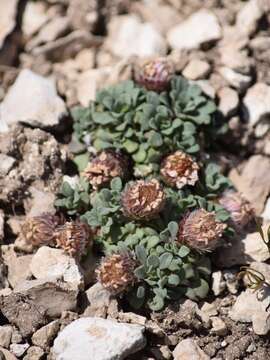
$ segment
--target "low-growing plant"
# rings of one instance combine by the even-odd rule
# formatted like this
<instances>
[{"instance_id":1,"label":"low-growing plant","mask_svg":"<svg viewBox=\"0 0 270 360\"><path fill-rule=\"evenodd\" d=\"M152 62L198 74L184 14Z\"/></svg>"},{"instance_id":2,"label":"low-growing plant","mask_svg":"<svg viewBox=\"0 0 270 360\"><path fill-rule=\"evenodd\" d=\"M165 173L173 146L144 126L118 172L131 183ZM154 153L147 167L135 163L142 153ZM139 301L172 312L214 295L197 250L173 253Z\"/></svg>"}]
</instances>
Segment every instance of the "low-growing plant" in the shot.
<instances>
[{"instance_id":1,"label":"low-growing plant","mask_svg":"<svg viewBox=\"0 0 270 360\"><path fill-rule=\"evenodd\" d=\"M205 136L218 131L215 115L215 104L202 91L197 85L191 84L180 76L173 75L172 69L164 59L157 59L135 73L136 82L128 81L98 92L96 101L90 103L89 107L73 109L74 131L79 141L84 144L90 161L81 173L79 182L74 186L64 183L56 202L59 210L80 219L91 227L97 243L105 256L97 270L97 276L102 285L115 295L125 297L133 307L147 306L153 310L161 310L167 302L186 296L197 301L206 296L209 288L208 283L211 272L210 262L207 252L214 250L232 230L227 224L231 218L230 207L226 209L219 200L227 189L231 188L230 182L220 171L217 165L207 160L209 157L205 155Z\"/></svg>"}]
</instances>

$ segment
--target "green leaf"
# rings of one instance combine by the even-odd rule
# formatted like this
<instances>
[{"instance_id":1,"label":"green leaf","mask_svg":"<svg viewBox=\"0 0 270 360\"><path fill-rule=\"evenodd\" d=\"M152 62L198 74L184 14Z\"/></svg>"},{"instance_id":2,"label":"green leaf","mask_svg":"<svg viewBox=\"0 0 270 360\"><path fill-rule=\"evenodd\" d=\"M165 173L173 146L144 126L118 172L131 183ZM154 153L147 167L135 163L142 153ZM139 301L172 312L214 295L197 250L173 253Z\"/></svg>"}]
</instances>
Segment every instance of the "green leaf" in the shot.
<instances>
[{"instance_id":1,"label":"green leaf","mask_svg":"<svg viewBox=\"0 0 270 360\"><path fill-rule=\"evenodd\" d=\"M180 284L180 280L179 276L175 274L171 274L170 276L169 274L168 280L168 284L174 286L178 286Z\"/></svg>"},{"instance_id":2,"label":"green leaf","mask_svg":"<svg viewBox=\"0 0 270 360\"><path fill-rule=\"evenodd\" d=\"M140 280L144 279L146 276L146 271L144 265L143 265L139 266L139 267L135 269L134 273L136 277Z\"/></svg>"},{"instance_id":3,"label":"green leaf","mask_svg":"<svg viewBox=\"0 0 270 360\"><path fill-rule=\"evenodd\" d=\"M89 161L89 153L83 153L85 154L81 154L74 157L73 162L75 163L77 167L79 172L82 172L86 167Z\"/></svg>"},{"instance_id":4,"label":"green leaf","mask_svg":"<svg viewBox=\"0 0 270 360\"><path fill-rule=\"evenodd\" d=\"M183 245L182 245L178 252L178 254L182 259L182 257L186 257L190 252L190 250L187 246Z\"/></svg>"},{"instance_id":5,"label":"green leaf","mask_svg":"<svg viewBox=\"0 0 270 360\"><path fill-rule=\"evenodd\" d=\"M165 269L169 267L172 261L173 257L174 256L170 253L166 252L164 253L159 257L160 265L160 269Z\"/></svg>"},{"instance_id":6,"label":"green leaf","mask_svg":"<svg viewBox=\"0 0 270 360\"><path fill-rule=\"evenodd\" d=\"M139 286L137 290L137 298L144 298L145 296L145 290L144 286Z\"/></svg>"},{"instance_id":7,"label":"green leaf","mask_svg":"<svg viewBox=\"0 0 270 360\"><path fill-rule=\"evenodd\" d=\"M152 255L150 255L147 259L147 264L148 266L152 266L153 268L157 268L159 265L159 260L158 256Z\"/></svg>"},{"instance_id":8,"label":"green leaf","mask_svg":"<svg viewBox=\"0 0 270 360\"><path fill-rule=\"evenodd\" d=\"M115 179L114 177L111 181L110 186L113 191L119 192L121 191L123 187L121 178L117 177Z\"/></svg>"},{"instance_id":9,"label":"green leaf","mask_svg":"<svg viewBox=\"0 0 270 360\"><path fill-rule=\"evenodd\" d=\"M172 221L172 223L171 221L168 225L168 229L170 232L172 238L173 240L176 236L178 232L178 225L177 223Z\"/></svg>"},{"instance_id":10,"label":"green leaf","mask_svg":"<svg viewBox=\"0 0 270 360\"><path fill-rule=\"evenodd\" d=\"M139 144L135 142L128 139L129 140L126 140L123 144L123 148L126 149L127 152L131 154L135 152L139 147Z\"/></svg>"},{"instance_id":11,"label":"green leaf","mask_svg":"<svg viewBox=\"0 0 270 360\"><path fill-rule=\"evenodd\" d=\"M161 135L159 133L152 131L154 132L151 132L149 139L149 143L155 148L159 147L163 144L163 140Z\"/></svg>"},{"instance_id":12,"label":"green leaf","mask_svg":"<svg viewBox=\"0 0 270 360\"><path fill-rule=\"evenodd\" d=\"M141 245L137 245L135 249L136 256L138 260L139 260L141 264L145 264L147 259L147 253L145 247Z\"/></svg>"},{"instance_id":13,"label":"green leaf","mask_svg":"<svg viewBox=\"0 0 270 360\"><path fill-rule=\"evenodd\" d=\"M70 186L68 182L64 182L62 185L61 189L61 193L66 197L69 197L73 195L74 191L71 186Z\"/></svg>"}]
</instances>

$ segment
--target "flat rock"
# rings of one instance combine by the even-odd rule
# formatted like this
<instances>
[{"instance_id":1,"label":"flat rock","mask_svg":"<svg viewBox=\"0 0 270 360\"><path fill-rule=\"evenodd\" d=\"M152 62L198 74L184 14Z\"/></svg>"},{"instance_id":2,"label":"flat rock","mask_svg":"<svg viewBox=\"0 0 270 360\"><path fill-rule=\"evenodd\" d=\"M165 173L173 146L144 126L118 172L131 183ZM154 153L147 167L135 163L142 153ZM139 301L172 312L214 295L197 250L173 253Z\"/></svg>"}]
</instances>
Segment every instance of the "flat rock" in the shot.
<instances>
[{"instance_id":1,"label":"flat rock","mask_svg":"<svg viewBox=\"0 0 270 360\"><path fill-rule=\"evenodd\" d=\"M143 334L144 328L143 326L122 323L118 323L115 321L92 317L94 318L83 318L76 320L66 327L58 335L54 342L54 345L52 351L56 359L57 360L72 360L76 359L84 360L88 360L89 358L97 360L120 360L124 359L129 355L135 353L140 350L145 346L146 342L145 338ZM73 341L75 337L77 341Z\"/></svg>"},{"instance_id":2,"label":"flat rock","mask_svg":"<svg viewBox=\"0 0 270 360\"><path fill-rule=\"evenodd\" d=\"M18 357L21 357L26 351L30 346L28 343L23 343L25 344L12 344L10 345L10 349L13 354Z\"/></svg>"},{"instance_id":3,"label":"flat rock","mask_svg":"<svg viewBox=\"0 0 270 360\"><path fill-rule=\"evenodd\" d=\"M30 265L30 269L32 273L36 279L42 279L50 277L53 277L57 279L63 279L63 280L76 288L81 288L83 285L83 276L74 258L67 255L63 250L59 249L52 248L45 246L41 246L34 255L31 261Z\"/></svg>"},{"instance_id":4,"label":"flat rock","mask_svg":"<svg viewBox=\"0 0 270 360\"><path fill-rule=\"evenodd\" d=\"M4 360L18 360L17 357L7 350L1 347L0 348L1 354L2 352L4 356Z\"/></svg>"},{"instance_id":5,"label":"flat rock","mask_svg":"<svg viewBox=\"0 0 270 360\"><path fill-rule=\"evenodd\" d=\"M230 68L224 66L219 69L219 72L222 76L228 83L230 85L239 91L240 93L245 91L248 87L250 84L252 79L251 76L242 74Z\"/></svg>"},{"instance_id":6,"label":"flat rock","mask_svg":"<svg viewBox=\"0 0 270 360\"><path fill-rule=\"evenodd\" d=\"M14 251L13 247L8 247L7 251L3 250L3 258L8 270L8 280L10 284L13 288L23 281L30 278L31 276L31 272L29 266L32 259L33 255L26 255L18 256L16 252Z\"/></svg>"},{"instance_id":7,"label":"flat rock","mask_svg":"<svg viewBox=\"0 0 270 360\"><path fill-rule=\"evenodd\" d=\"M57 95L55 84L50 80L36 74L30 70L24 69L20 73L15 82L10 88L1 105L0 110L0 131L7 131L10 126L19 122L25 123L34 127L48 128L58 126L61 120L67 113L64 101Z\"/></svg>"},{"instance_id":8,"label":"flat rock","mask_svg":"<svg viewBox=\"0 0 270 360\"><path fill-rule=\"evenodd\" d=\"M44 350L37 346L32 346L27 350L27 354L24 356L23 360L39 360L43 359L45 354L44 355Z\"/></svg>"},{"instance_id":9,"label":"flat rock","mask_svg":"<svg viewBox=\"0 0 270 360\"><path fill-rule=\"evenodd\" d=\"M194 340L188 338L179 342L173 352L174 360L209 360L210 358L209 356L205 354L195 342Z\"/></svg>"},{"instance_id":10,"label":"flat rock","mask_svg":"<svg viewBox=\"0 0 270 360\"><path fill-rule=\"evenodd\" d=\"M0 152L0 177L7 175L12 168L14 164L17 161L14 158L5 154L1 154Z\"/></svg>"},{"instance_id":11,"label":"flat rock","mask_svg":"<svg viewBox=\"0 0 270 360\"><path fill-rule=\"evenodd\" d=\"M259 123L262 119L267 117L267 121L269 122L270 108L270 86L263 83L257 83L251 87L248 91L244 98L243 102L245 113L245 117L250 127L253 127Z\"/></svg>"},{"instance_id":12,"label":"flat rock","mask_svg":"<svg viewBox=\"0 0 270 360\"><path fill-rule=\"evenodd\" d=\"M18 6L19 0L1 0L0 7L0 50L7 36L15 29L16 23L17 8Z\"/></svg>"},{"instance_id":13,"label":"flat rock","mask_svg":"<svg viewBox=\"0 0 270 360\"><path fill-rule=\"evenodd\" d=\"M222 32L217 17L210 10L202 9L192 15L186 20L178 25L169 30L167 37L168 42L170 46L174 49L182 50L183 49L193 49L198 48L202 45L211 42L219 40L221 38Z\"/></svg>"},{"instance_id":14,"label":"flat rock","mask_svg":"<svg viewBox=\"0 0 270 360\"><path fill-rule=\"evenodd\" d=\"M54 320L56 321L51 322L48 324L39 329L33 334L32 339L32 343L37 346L45 350L48 350L58 332L60 327L60 323L59 320Z\"/></svg>"},{"instance_id":15,"label":"flat rock","mask_svg":"<svg viewBox=\"0 0 270 360\"><path fill-rule=\"evenodd\" d=\"M78 291L74 289L74 287L67 283L57 280L54 278L44 278L46 279L31 280L29 281L27 280L23 282L14 289L14 294L20 294L29 297L36 305L44 308L48 317L51 318L57 317L61 315L63 311L71 311L75 309L77 305L77 299Z\"/></svg>"},{"instance_id":16,"label":"flat rock","mask_svg":"<svg viewBox=\"0 0 270 360\"><path fill-rule=\"evenodd\" d=\"M236 19L236 26L238 31L246 34L250 36L251 35L256 31L257 26L258 22L264 14L268 9L269 11L270 7L268 0L249 0L238 13Z\"/></svg>"},{"instance_id":17,"label":"flat rock","mask_svg":"<svg viewBox=\"0 0 270 360\"><path fill-rule=\"evenodd\" d=\"M257 291L255 292L249 289L247 289L239 295L229 314L229 316L232 320L244 323L252 323L254 332L259 335L265 335L269 332L270 328L270 314L267 310L267 308L270 304L270 289L266 287L261 291Z\"/></svg>"},{"instance_id":18,"label":"flat rock","mask_svg":"<svg viewBox=\"0 0 270 360\"><path fill-rule=\"evenodd\" d=\"M12 326L8 325L3 325L5 326L0 326L0 346L5 348L9 348L10 343L11 341L12 333L13 331Z\"/></svg>"},{"instance_id":19,"label":"flat rock","mask_svg":"<svg viewBox=\"0 0 270 360\"><path fill-rule=\"evenodd\" d=\"M223 87L225 88L221 88L218 92L218 96L220 100L219 103L219 109L225 117L229 117L233 116L236 112L238 108L239 104L239 99L238 95L236 91L228 87Z\"/></svg>"},{"instance_id":20,"label":"flat rock","mask_svg":"<svg viewBox=\"0 0 270 360\"><path fill-rule=\"evenodd\" d=\"M229 174L230 179L239 192L243 193L243 194L250 202L255 210L257 215L260 215L264 209L265 203L270 192L270 158L266 156L260 155L252 155L248 160L240 173L235 169L231 170Z\"/></svg>"},{"instance_id":21,"label":"flat rock","mask_svg":"<svg viewBox=\"0 0 270 360\"><path fill-rule=\"evenodd\" d=\"M151 23L142 23L138 17L134 15L124 15L120 16L115 16L109 24L109 35L105 45L113 54L122 58L134 55L141 57L165 55L167 50L166 41Z\"/></svg>"},{"instance_id":22,"label":"flat rock","mask_svg":"<svg viewBox=\"0 0 270 360\"><path fill-rule=\"evenodd\" d=\"M182 73L187 79L194 80L202 79L206 77L210 72L211 71L211 67L208 62L197 59L192 59L185 68Z\"/></svg>"},{"instance_id":23,"label":"flat rock","mask_svg":"<svg viewBox=\"0 0 270 360\"><path fill-rule=\"evenodd\" d=\"M266 245L261 238L259 232L255 232L245 235L247 236L236 236L225 246L219 248L216 252L215 261L219 267L226 268L236 265L246 265L251 263L255 261L267 261L270 257L269 251ZM263 230L266 235L267 226L263 226Z\"/></svg>"},{"instance_id":24,"label":"flat rock","mask_svg":"<svg viewBox=\"0 0 270 360\"><path fill-rule=\"evenodd\" d=\"M46 12L46 5L44 2L40 1L35 1L37 2L27 2L24 13L22 25L23 34L27 37L29 37L35 34L48 20L48 15Z\"/></svg>"},{"instance_id":25,"label":"flat rock","mask_svg":"<svg viewBox=\"0 0 270 360\"><path fill-rule=\"evenodd\" d=\"M36 187L30 186L29 191L31 195L31 199L26 199L28 200L24 201L24 206L26 210L28 216L31 217L38 216L46 212L55 214L56 210L54 204L56 197L54 193L37 189Z\"/></svg>"}]
</instances>

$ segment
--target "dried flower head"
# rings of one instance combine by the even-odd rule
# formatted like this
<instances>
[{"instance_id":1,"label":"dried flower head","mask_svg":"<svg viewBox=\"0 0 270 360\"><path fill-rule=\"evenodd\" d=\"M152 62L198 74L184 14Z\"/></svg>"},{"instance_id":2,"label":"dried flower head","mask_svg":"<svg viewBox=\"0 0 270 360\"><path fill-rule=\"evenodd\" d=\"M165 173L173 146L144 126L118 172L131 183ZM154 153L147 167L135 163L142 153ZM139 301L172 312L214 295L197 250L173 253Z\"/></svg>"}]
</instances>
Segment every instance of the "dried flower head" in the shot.
<instances>
[{"instance_id":1,"label":"dried flower head","mask_svg":"<svg viewBox=\"0 0 270 360\"><path fill-rule=\"evenodd\" d=\"M56 246L63 249L66 253L75 258L80 259L82 255L84 255L89 247L92 245L92 239L93 235L91 230L89 226L85 223L78 220L72 221L67 222L63 225L58 227L55 238L56 242Z\"/></svg>"},{"instance_id":2,"label":"dried flower head","mask_svg":"<svg viewBox=\"0 0 270 360\"><path fill-rule=\"evenodd\" d=\"M140 180L128 184L122 195L122 206L125 216L131 219L140 220L148 220L156 217L163 208L165 204L165 194L159 181L155 179L146 181L144 180Z\"/></svg>"},{"instance_id":3,"label":"dried flower head","mask_svg":"<svg viewBox=\"0 0 270 360\"><path fill-rule=\"evenodd\" d=\"M245 199L240 193L233 190L227 190L222 196L219 200L219 203L229 212L231 216L232 224L236 229L240 230L250 222L254 217L254 210L248 200Z\"/></svg>"},{"instance_id":4,"label":"dried flower head","mask_svg":"<svg viewBox=\"0 0 270 360\"><path fill-rule=\"evenodd\" d=\"M89 162L82 175L87 178L90 183L93 187L95 189L105 186L115 177L125 178L128 176L129 168L129 162L127 156L122 153L109 149L110 150L105 150L99 153L94 159Z\"/></svg>"},{"instance_id":5,"label":"dried flower head","mask_svg":"<svg viewBox=\"0 0 270 360\"><path fill-rule=\"evenodd\" d=\"M145 61L142 65L137 67L135 71L134 77L136 82L143 86L147 89L159 92L166 90L168 87L171 79L174 73L174 69L172 63L165 58L157 58L157 59Z\"/></svg>"},{"instance_id":6,"label":"dried flower head","mask_svg":"<svg viewBox=\"0 0 270 360\"><path fill-rule=\"evenodd\" d=\"M199 167L197 163L187 154L181 151L176 151L176 152L166 157L162 162L160 172L165 183L172 187L176 187L179 189L186 185L195 185L198 179L198 173Z\"/></svg>"},{"instance_id":7,"label":"dried flower head","mask_svg":"<svg viewBox=\"0 0 270 360\"><path fill-rule=\"evenodd\" d=\"M216 220L214 212L209 212L204 209L198 209L186 214L179 224L178 241L185 244L190 247L198 251L212 251L219 245L219 241L227 225Z\"/></svg>"},{"instance_id":8,"label":"dried flower head","mask_svg":"<svg viewBox=\"0 0 270 360\"><path fill-rule=\"evenodd\" d=\"M126 252L127 253L116 253L103 259L100 266L96 271L99 282L104 286L107 290L116 295L122 293L130 288L137 280L135 276L134 271L137 265L135 260L130 253Z\"/></svg>"},{"instance_id":9,"label":"dried flower head","mask_svg":"<svg viewBox=\"0 0 270 360\"><path fill-rule=\"evenodd\" d=\"M49 213L45 213L41 215L28 218L22 226L21 230L23 237L27 243L37 247L50 244L54 242L55 231L60 222L61 221L59 217L53 214Z\"/></svg>"}]
</instances>

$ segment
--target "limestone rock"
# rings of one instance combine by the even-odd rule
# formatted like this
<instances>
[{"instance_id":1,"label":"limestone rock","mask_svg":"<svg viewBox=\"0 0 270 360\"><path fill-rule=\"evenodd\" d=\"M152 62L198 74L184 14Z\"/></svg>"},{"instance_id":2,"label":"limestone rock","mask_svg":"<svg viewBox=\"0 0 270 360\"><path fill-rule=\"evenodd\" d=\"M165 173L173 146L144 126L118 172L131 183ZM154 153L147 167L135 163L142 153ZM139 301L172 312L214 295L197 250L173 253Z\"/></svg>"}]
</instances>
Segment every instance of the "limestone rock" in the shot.
<instances>
[{"instance_id":1,"label":"limestone rock","mask_svg":"<svg viewBox=\"0 0 270 360\"><path fill-rule=\"evenodd\" d=\"M0 177L7 175L12 168L16 160L13 157L3 154L0 153Z\"/></svg>"},{"instance_id":2,"label":"limestone rock","mask_svg":"<svg viewBox=\"0 0 270 360\"><path fill-rule=\"evenodd\" d=\"M208 62L196 59L192 60L191 60L185 68L182 73L186 78L192 80L196 80L204 78L208 75L211 70L211 68Z\"/></svg>"},{"instance_id":3,"label":"limestone rock","mask_svg":"<svg viewBox=\"0 0 270 360\"><path fill-rule=\"evenodd\" d=\"M250 84L252 79L251 80L251 76L242 74L230 68L224 66L219 69L219 72L222 76L229 84L240 92L242 92L246 90Z\"/></svg>"},{"instance_id":4,"label":"limestone rock","mask_svg":"<svg viewBox=\"0 0 270 360\"><path fill-rule=\"evenodd\" d=\"M59 249L51 248L47 246L41 246L34 255L31 261L30 265L30 269L32 273L36 279L42 279L46 278L51 277L58 279L62 279L69 284L75 288L81 288L83 285L83 276L74 258L67 255L63 250Z\"/></svg>"},{"instance_id":5,"label":"limestone rock","mask_svg":"<svg viewBox=\"0 0 270 360\"><path fill-rule=\"evenodd\" d=\"M248 160L244 166L241 174L235 169L231 170L229 177L238 191L240 191L250 202L255 210L257 215L260 215L263 210L268 196L270 192L270 158L266 156L258 155L252 155Z\"/></svg>"},{"instance_id":6,"label":"limestone rock","mask_svg":"<svg viewBox=\"0 0 270 360\"><path fill-rule=\"evenodd\" d=\"M32 343L37 346L45 350L47 349L48 350L51 344L56 336L58 332L60 327L60 323L59 320L55 320L39 329L33 334L32 339Z\"/></svg>"},{"instance_id":7,"label":"limestone rock","mask_svg":"<svg viewBox=\"0 0 270 360\"><path fill-rule=\"evenodd\" d=\"M235 265L244 265L249 264L255 261L267 261L270 257L269 250L262 240L258 232L254 232L246 235L247 236L235 236L229 243L224 246L217 249L214 261L216 262L219 267L228 268ZM266 226L262 228L265 232L268 230Z\"/></svg>"},{"instance_id":8,"label":"limestone rock","mask_svg":"<svg viewBox=\"0 0 270 360\"><path fill-rule=\"evenodd\" d=\"M179 342L173 352L174 360L208 360L211 358L203 352L195 342L194 340L188 338Z\"/></svg>"},{"instance_id":9,"label":"limestone rock","mask_svg":"<svg viewBox=\"0 0 270 360\"><path fill-rule=\"evenodd\" d=\"M239 32L243 32L247 34L248 35L252 35L256 30L258 21L259 21L266 11L270 9L270 6L268 0L249 0L240 11L237 15L236 21L236 25Z\"/></svg>"},{"instance_id":10,"label":"limestone rock","mask_svg":"<svg viewBox=\"0 0 270 360\"><path fill-rule=\"evenodd\" d=\"M89 358L97 360L120 360L124 359L130 354L135 353L143 348L146 343L143 333L144 327L138 325L119 323L111 320L98 318L83 318L76 320L66 327L58 335L54 342L54 345L52 350L53 354L57 360L72 360L77 359L84 360L88 360Z\"/></svg>"},{"instance_id":11,"label":"limestone rock","mask_svg":"<svg viewBox=\"0 0 270 360\"><path fill-rule=\"evenodd\" d=\"M248 122L249 126L252 127L256 126L262 119L267 117L267 121L270 129L269 121L270 107L270 86L263 83L257 83L251 87L248 91L244 98L243 102L245 113L245 117Z\"/></svg>"},{"instance_id":12,"label":"limestone rock","mask_svg":"<svg viewBox=\"0 0 270 360\"><path fill-rule=\"evenodd\" d=\"M263 217L263 218L266 222L270 222L270 198L269 196L266 202L264 210L261 216Z\"/></svg>"},{"instance_id":13,"label":"limestone rock","mask_svg":"<svg viewBox=\"0 0 270 360\"><path fill-rule=\"evenodd\" d=\"M18 360L17 357L12 354L12 353L5 349L1 347L0 348L1 354L2 352L4 356L4 360Z\"/></svg>"},{"instance_id":14,"label":"limestone rock","mask_svg":"<svg viewBox=\"0 0 270 360\"><path fill-rule=\"evenodd\" d=\"M39 347L35 346L31 346L27 351L27 353L24 357L23 360L40 360L44 358L44 351Z\"/></svg>"},{"instance_id":15,"label":"limestone rock","mask_svg":"<svg viewBox=\"0 0 270 360\"><path fill-rule=\"evenodd\" d=\"M155 27L150 23L142 23L136 15L123 15L114 17L109 24L109 34L106 45L113 54L122 58L136 55L140 57L164 55L166 54L167 48L165 40Z\"/></svg>"},{"instance_id":16,"label":"limestone rock","mask_svg":"<svg viewBox=\"0 0 270 360\"><path fill-rule=\"evenodd\" d=\"M40 1L35 1L37 2L27 2L24 13L22 26L23 34L27 37L29 37L35 34L48 20L48 15L46 12L46 5L44 2Z\"/></svg>"},{"instance_id":17,"label":"limestone rock","mask_svg":"<svg viewBox=\"0 0 270 360\"><path fill-rule=\"evenodd\" d=\"M225 117L229 117L233 116L236 112L238 108L239 104L239 99L238 95L236 91L228 87L223 87L225 88L221 88L218 92L218 96L220 100L219 103L219 109Z\"/></svg>"},{"instance_id":18,"label":"limestone rock","mask_svg":"<svg viewBox=\"0 0 270 360\"><path fill-rule=\"evenodd\" d=\"M23 343L25 344L12 344L10 345L10 349L13 354L18 357L21 357L26 351L30 346L28 343Z\"/></svg>"},{"instance_id":19,"label":"limestone rock","mask_svg":"<svg viewBox=\"0 0 270 360\"><path fill-rule=\"evenodd\" d=\"M19 122L23 122L34 127L48 128L58 126L61 120L67 113L64 101L59 97L57 95L55 86L52 81L34 73L30 70L24 69L20 73L15 82L10 88L1 105L0 110L0 131L7 131L11 125Z\"/></svg>"},{"instance_id":20,"label":"limestone rock","mask_svg":"<svg viewBox=\"0 0 270 360\"><path fill-rule=\"evenodd\" d=\"M202 9L192 15L186 20L178 25L169 30L167 37L168 42L170 46L174 49L193 49L198 48L203 44L219 40L222 34L220 25L219 25L217 17L210 11L205 9Z\"/></svg>"},{"instance_id":21,"label":"limestone rock","mask_svg":"<svg viewBox=\"0 0 270 360\"><path fill-rule=\"evenodd\" d=\"M5 348L9 348L10 343L13 329L12 331L12 326L8 325L4 325L6 326L0 326L0 346Z\"/></svg>"}]
</instances>

